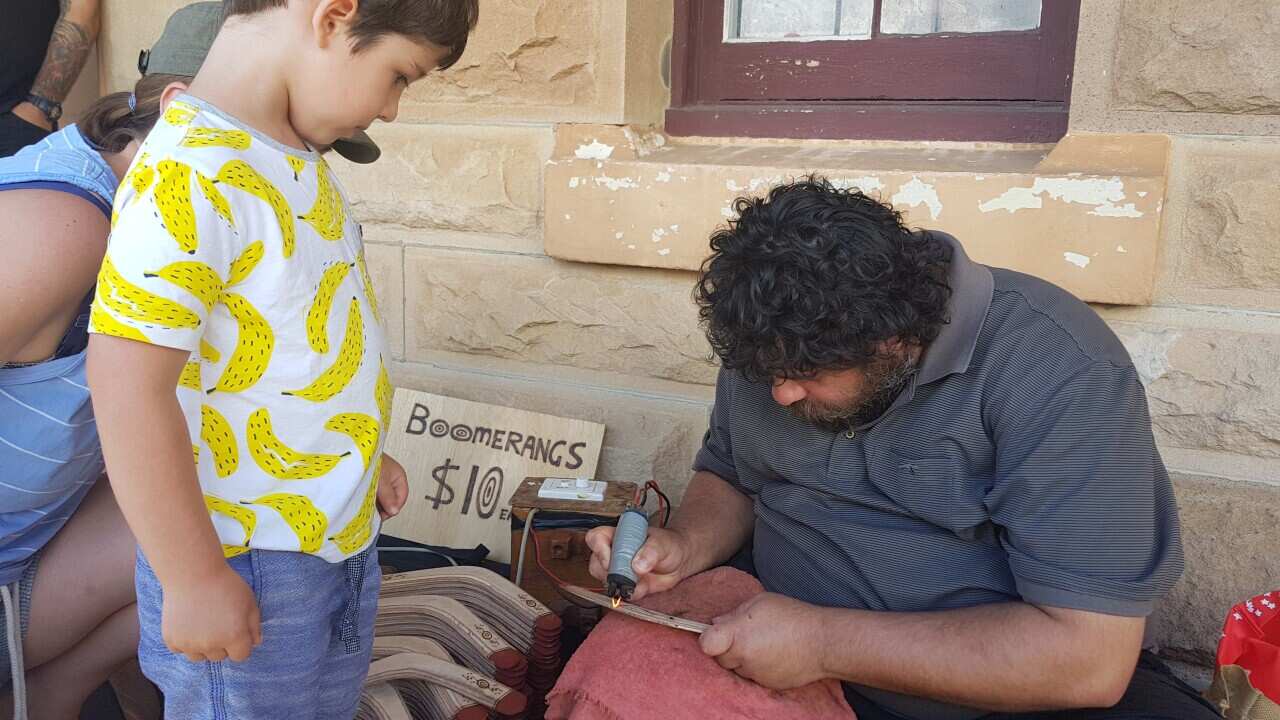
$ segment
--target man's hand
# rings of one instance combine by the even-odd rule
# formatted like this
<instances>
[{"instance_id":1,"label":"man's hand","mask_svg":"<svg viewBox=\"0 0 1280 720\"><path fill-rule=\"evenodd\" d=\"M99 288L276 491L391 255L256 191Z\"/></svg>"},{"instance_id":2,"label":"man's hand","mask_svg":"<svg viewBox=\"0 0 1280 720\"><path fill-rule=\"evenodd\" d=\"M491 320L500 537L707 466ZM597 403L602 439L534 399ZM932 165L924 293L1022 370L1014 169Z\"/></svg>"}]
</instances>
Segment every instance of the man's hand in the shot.
<instances>
[{"instance_id":1,"label":"man's hand","mask_svg":"<svg viewBox=\"0 0 1280 720\"><path fill-rule=\"evenodd\" d=\"M384 452L382 459L381 472L377 492L377 503L381 519L386 520L395 516L401 511L407 501L409 490L407 475L402 465Z\"/></svg>"},{"instance_id":2,"label":"man's hand","mask_svg":"<svg viewBox=\"0 0 1280 720\"><path fill-rule=\"evenodd\" d=\"M797 687L825 678L822 667L820 608L785 596L771 593L763 593L753 597L731 612L714 619L712 625L701 635L700 644L704 653L715 658L721 666L770 689L783 690Z\"/></svg>"},{"instance_id":3,"label":"man's hand","mask_svg":"<svg viewBox=\"0 0 1280 720\"><path fill-rule=\"evenodd\" d=\"M162 636L169 649L193 662L230 660L240 662L249 657L251 650L262 642L259 610L253 592L240 576L224 563L213 575L201 581L164 588L162 612Z\"/></svg>"},{"instance_id":4,"label":"man's hand","mask_svg":"<svg viewBox=\"0 0 1280 720\"><path fill-rule=\"evenodd\" d=\"M28 123L35 126L51 132L53 129L52 123L44 113L34 105L28 102L22 102L12 108L11 113Z\"/></svg>"},{"instance_id":5,"label":"man's hand","mask_svg":"<svg viewBox=\"0 0 1280 720\"><path fill-rule=\"evenodd\" d=\"M633 559L632 566L638 581L631 597L632 600L638 600L648 595L668 590L692 573L687 568L687 561L690 556L687 539L677 530L650 527L647 539ZM611 526L601 526L588 531L585 542L592 551L589 567L590 574L602 582L606 580L615 528Z\"/></svg>"}]
</instances>

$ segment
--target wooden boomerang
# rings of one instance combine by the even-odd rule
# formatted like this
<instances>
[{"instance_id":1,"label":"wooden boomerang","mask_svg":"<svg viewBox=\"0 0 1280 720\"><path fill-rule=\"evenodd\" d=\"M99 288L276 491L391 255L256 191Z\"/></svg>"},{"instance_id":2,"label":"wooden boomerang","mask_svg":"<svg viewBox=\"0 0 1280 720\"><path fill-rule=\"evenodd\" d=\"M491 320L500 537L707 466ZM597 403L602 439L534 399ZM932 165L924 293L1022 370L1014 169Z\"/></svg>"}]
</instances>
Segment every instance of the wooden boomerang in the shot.
<instances>
[{"instance_id":1,"label":"wooden boomerang","mask_svg":"<svg viewBox=\"0 0 1280 720\"><path fill-rule=\"evenodd\" d=\"M644 608L638 605L625 602L615 608L613 599L601 594L590 591L574 585L564 585L561 590L577 598L615 611L632 618L700 635L707 629L709 625Z\"/></svg>"}]
</instances>

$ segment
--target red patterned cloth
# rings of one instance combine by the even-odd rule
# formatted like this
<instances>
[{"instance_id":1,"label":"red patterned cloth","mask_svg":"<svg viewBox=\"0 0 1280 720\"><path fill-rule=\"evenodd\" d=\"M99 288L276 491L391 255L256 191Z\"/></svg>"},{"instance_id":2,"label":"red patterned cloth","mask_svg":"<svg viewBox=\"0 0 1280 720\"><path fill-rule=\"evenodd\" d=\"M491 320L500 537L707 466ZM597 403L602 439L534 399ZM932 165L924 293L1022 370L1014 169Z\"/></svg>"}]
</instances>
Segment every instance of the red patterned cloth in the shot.
<instances>
[{"instance_id":1,"label":"red patterned cloth","mask_svg":"<svg viewBox=\"0 0 1280 720\"><path fill-rule=\"evenodd\" d=\"M1280 589L1263 594L1234 606L1227 616L1218 650L1217 662L1219 666L1240 666L1248 672L1249 683L1271 701L1280 703L1280 598Z\"/></svg>"},{"instance_id":2,"label":"red patterned cloth","mask_svg":"<svg viewBox=\"0 0 1280 720\"><path fill-rule=\"evenodd\" d=\"M854 720L855 714L845 700L839 681L828 680L783 692L771 691L724 669L701 651L696 635L630 618L617 613L608 613L567 664L553 691L547 697L546 720L714 720L723 719L786 720ZM671 591L646 598L638 604L658 611L706 623L764 590L754 577L730 568L718 568L689 578Z\"/></svg>"}]
</instances>

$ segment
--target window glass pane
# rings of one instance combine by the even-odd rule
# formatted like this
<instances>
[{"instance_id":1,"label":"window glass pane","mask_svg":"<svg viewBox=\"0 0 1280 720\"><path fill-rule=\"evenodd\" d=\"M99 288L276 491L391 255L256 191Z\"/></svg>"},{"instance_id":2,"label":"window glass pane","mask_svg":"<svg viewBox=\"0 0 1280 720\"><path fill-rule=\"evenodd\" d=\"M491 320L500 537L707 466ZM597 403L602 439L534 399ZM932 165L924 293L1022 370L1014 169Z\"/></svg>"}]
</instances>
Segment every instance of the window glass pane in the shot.
<instances>
[{"instance_id":1,"label":"window glass pane","mask_svg":"<svg viewBox=\"0 0 1280 720\"><path fill-rule=\"evenodd\" d=\"M725 0L726 40L752 42L791 40L801 41L869 38L874 0Z\"/></svg>"},{"instance_id":2,"label":"window glass pane","mask_svg":"<svg viewBox=\"0 0 1280 720\"><path fill-rule=\"evenodd\" d=\"M961 33L1027 30L1039 27L1041 10L1041 0L883 0L880 28L883 34L927 34L945 32L957 32Z\"/></svg>"},{"instance_id":3,"label":"window glass pane","mask_svg":"<svg viewBox=\"0 0 1280 720\"><path fill-rule=\"evenodd\" d=\"M843 0L841 10L840 36L848 38L870 38L874 7L874 0Z\"/></svg>"}]
</instances>

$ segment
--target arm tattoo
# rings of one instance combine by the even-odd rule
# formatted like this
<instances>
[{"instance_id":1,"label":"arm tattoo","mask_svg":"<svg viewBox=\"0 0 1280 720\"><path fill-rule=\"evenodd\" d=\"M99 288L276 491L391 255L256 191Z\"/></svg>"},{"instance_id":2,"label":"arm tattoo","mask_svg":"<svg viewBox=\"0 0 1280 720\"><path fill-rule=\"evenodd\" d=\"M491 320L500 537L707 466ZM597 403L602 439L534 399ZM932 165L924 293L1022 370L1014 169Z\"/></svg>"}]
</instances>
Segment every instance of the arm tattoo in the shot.
<instances>
[{"instance_id":1,"label":"arm tattoo","mask_svg":"<svg viewBox=\"0 0 1280 720\"><path fill-rule=\"evenodd\" d=\"M60 15L52 33L43 64L32 87L32 93L57 102L64 100L86 62L94 40L89 30L77 22L67 18L71 0L60 0Z\"/></svg>"}]
</instances>

